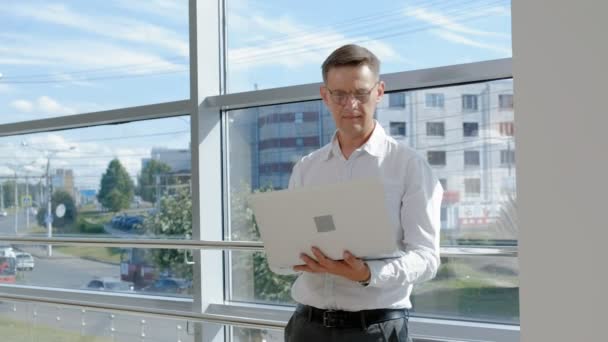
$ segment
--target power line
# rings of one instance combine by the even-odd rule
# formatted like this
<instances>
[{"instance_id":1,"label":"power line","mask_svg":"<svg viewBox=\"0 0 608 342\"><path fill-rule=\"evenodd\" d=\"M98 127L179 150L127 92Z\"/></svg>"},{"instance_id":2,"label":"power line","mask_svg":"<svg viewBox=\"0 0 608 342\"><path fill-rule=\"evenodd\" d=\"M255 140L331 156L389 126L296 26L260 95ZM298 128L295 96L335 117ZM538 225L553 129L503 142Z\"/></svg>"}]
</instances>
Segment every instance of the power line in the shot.
<instances>
[{"instance_id":1,"label":"power line","mask_svg":"<svg viewBox=\"0 0 608 342\"><path fill-rule=\"evenodd\" d=\"M351 18L346 20L319 26L315 26L314 29L316 32L320 32L333 29L338 29L342 32L351 30L350 26L354 25L354 27L371 21L373 22L363 27L370 26L378 19L383 23L392 17L395 16L403 17L403 10L408 7L402 6L395 7L363 16ZM265 37L265 41L272 40L274 44L284 43L292 41L298 41L312 37L316 37L308 27L283 34L277 34L273 36ZM424 9L430 9L434 4L449 3L450 1L440 0L424 2ZM264 45L254 44L245 44L238 47L241 48L252 48L261 47ZM230 24L230 17L228 14L228 24ZM458 1L453 1L454 2L458 3Z\"/></svg>"},{"instance_id":2,"label":"power line","mask_svg":"<svg viewBox=\"0 0 608 342\"><path fill-rule=\"evenodd\" d=\"M236 64L241 64L264 60L270 58L275 58L281 56L286 56L322 50L333 47L337 41L321 41L320 43L318 39L313 42L316 47L311 48L307 47L293 48L282 46L275 49L267 49L257 54L247 55L240 58L233 58L228 62ZM427 24L411 28L398 30L393 32L387 33L387 29L383 28L363 33L370 36L372 37L349 41L352 43L362 43L374 40L380 40L387 38L406 35L434 28L438 25L432 24ZM465 22L484 17L486 15L478 15L476 16L463 16L459 18L452 18L453 23ZM461 13L467 13L471 10L468 8L460 8L452 12L444 13L442 15L453 15ZM493 2L496 4L502 0ZM486 6L487 9L492 6ZM376 36L373 34L381 34ZM302 43L298 40L298 44Z\"/></svg>"},{"instance_id":3,"label":"power line","mask_svg":"<svg viewBox=\"0 0 608 342\"><path fill-rule=\"evenodd\" d=\"M153 65L161 63L165 61L157 61L153 62L131 64L127 64L115 66L98 68L87 69L83 69L75 71L65 72L61 72L60 75L72 75L86 73L102 71L122 69L127 68L133 68L137 69L143 66L148 65ZM4 76L3 79L13 79L32 78L47 77L58 76L54 73L43 73L39 74L32 74L8 76ZM167 57L166 60L171 61L179 59L188 58L183 56L173 56L171 57Z\"/></svg>"}]
</instances>

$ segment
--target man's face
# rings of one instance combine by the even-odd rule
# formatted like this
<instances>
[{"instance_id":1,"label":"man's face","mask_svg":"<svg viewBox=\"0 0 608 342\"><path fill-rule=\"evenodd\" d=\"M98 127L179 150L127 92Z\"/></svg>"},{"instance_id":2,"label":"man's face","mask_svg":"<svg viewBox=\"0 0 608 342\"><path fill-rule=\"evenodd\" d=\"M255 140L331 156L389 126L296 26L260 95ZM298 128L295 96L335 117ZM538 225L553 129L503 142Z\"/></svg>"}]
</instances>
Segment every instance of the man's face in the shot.
<instances>
[{"instance_id":1,"label":"man's face","mask_svg":"<svg viewBox=\"0 0 608 342\"><path fill-rule=\"evenodd\" d=\"M320 89L322 99L331 112L341 138L352 139L362 138L368 135L373 131L374 125L374 113L377 105L381 100L384 93L384 83L378 81L377 77L366 64L359 66L343 66L331 68L328 72L326 84Z\"/></svg>"}]
</instances>

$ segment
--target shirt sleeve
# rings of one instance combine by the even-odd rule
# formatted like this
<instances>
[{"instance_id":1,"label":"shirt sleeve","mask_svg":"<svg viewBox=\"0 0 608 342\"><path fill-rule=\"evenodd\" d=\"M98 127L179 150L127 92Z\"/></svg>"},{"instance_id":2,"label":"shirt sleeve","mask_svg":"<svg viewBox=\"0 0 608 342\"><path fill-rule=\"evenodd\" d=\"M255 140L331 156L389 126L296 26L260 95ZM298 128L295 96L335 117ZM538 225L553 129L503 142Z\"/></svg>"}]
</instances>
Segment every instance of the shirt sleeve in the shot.
<instances>
[{"instance_id":1,"label":"shirt sleeve","mask_svg":"<svg viewBox=\"0 0 608 342\"><path fill-rule=\"evenodd\" d=\"M385 287L404 286L429 280L435 277L440 264L439 234L440 224L440 210L443 194L443 190L427 162L422 158L418 156L410 158L405 171L406 185L400 209L401 226L404 237L402 243L403 249L398 257L384 260L367 260L371 275L369 286L381 288Z\"/></svg>"},{"instance_id":2,"label":"shirt sleeve","mask_svg":"<svg viewBox=\"0 0 608 342\"><path fill-rule=\"evenodd\" d=\"M297 187L301 186L301 179L300 166L299 168L300 163L298 162L293 167L289 182L288 189L293 189ZM271 271L277 274L284 275L301 274L301 272L294 271L292 267L284 267L278 268L269 266Z\"/></svg>"}]
</instances>

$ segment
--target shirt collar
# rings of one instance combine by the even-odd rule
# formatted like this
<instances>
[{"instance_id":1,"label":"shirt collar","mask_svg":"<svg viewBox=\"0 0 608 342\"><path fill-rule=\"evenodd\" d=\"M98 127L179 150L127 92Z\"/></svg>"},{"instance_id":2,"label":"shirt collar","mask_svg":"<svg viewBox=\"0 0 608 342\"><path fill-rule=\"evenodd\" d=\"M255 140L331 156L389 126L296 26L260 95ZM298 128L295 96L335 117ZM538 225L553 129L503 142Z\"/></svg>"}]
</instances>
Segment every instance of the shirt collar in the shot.
<instances>
[{"instance_id":1,"label":"shirt collar","mask_svg":"<svg viewBox=\"0 0 608 342\"><path fill-rule=\"evenodd\" d=\"M369 154L376 157L380 157L384 156L385 152L385 146L386 134L384 130L378 121L375 121L375 127L369 139L359 148L365 151ZM331 143L328 147L325 155L324 160L329 160L332 156L341 154L341 152L337 138L337 129L332 136Z\"/></svg>"}]
</instances>

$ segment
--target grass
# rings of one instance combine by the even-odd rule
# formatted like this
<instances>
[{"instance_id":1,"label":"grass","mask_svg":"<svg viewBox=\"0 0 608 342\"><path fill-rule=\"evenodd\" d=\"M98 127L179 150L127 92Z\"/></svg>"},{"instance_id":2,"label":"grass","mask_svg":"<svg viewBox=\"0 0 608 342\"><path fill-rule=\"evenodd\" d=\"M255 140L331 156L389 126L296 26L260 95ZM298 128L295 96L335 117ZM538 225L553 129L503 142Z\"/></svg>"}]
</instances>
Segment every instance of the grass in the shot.
<instances>
[{"instance_id":1,"label":"grass","mask_svg":"<svg viewBox=\"0 0 608 342\"><path fill-rule=\"evenodd\" d=\"M65 246L56 246L55 250L65 254L97 261L113 263L120 263L120 248L96 247L87 247Z\"/></svg>"},{"instance_id":2,"label":"grass","mask_svg":"<svg viewBox=\"0 0 608 342\"><path fill-rule=\"evenodd\" d=\"M31 340L49 342L111 342L111 339L106 337L86 336L81 336L79 333L64 331L46 326L40 325L35 327L28 323L11 320L0 319L0 338L2 341L19 342L31 342Z\"/></svg>"},{"instance_id":3,"label":"grass","mask_svg":"<svg viewBox=\"0 0 608 342\"><path fill-rule=\"evenodd\" d=\"M519 288L517 275L495 273L482 271L462 261L451 261L442 265L435 279L415 286L411 299L416 313L437 316L466 317L468 319L515 324L519 324Z\"/></svg>"}]
</instances>

